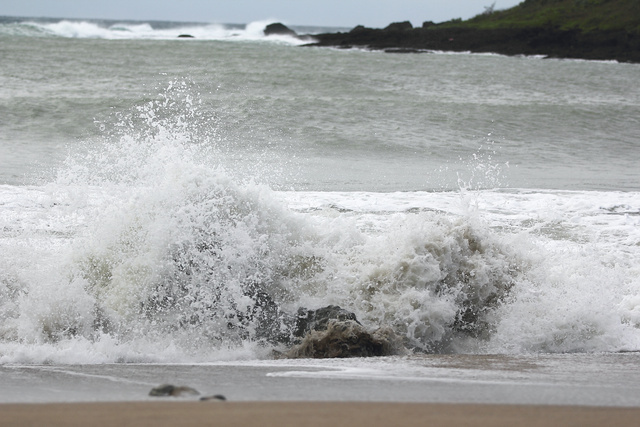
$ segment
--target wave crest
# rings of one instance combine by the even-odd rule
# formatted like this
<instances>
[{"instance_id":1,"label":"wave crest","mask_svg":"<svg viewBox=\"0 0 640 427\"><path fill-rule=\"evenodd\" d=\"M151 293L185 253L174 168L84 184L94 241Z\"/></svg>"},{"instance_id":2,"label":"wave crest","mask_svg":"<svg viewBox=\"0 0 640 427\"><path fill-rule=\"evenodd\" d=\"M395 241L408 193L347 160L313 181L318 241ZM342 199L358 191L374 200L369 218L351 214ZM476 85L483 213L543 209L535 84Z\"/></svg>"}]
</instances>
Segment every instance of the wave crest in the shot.
<instances>
[{"instance_id":1,"label":"wave crest","mask_svg":"<svg viewBox=\"0 0 640 427\"><path fill-rule=\"evenodd\" d=\"M295 37L287 36L264 36L264 28L273 21L258 21L243 25L205 24L158 23L150 22L123 22L72 20L48 21L28 20L19 22L0 23L0 34L25 37L91 38L113 40L168 40L177 39L181 36L188 35L199 40L252 41L267 41L291 44L301 44L306 42Z\"/></svg>"}]
</instances>

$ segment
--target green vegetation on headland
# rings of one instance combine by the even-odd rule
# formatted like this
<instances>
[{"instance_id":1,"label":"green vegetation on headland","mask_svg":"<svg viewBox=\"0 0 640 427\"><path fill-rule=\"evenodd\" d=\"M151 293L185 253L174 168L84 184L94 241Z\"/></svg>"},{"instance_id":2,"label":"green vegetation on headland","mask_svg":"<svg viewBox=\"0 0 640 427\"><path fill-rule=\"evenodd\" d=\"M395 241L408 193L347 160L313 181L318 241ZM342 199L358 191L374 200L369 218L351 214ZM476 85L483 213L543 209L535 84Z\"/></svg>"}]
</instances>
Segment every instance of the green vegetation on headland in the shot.
<instances>
[{"instance_id":1,"label":"green vegetation on headland","mask_svg":"<svg viewBox=\"0 0 640 427\"><path fill-rule=\"evenodd\" d=\"M347 33L331 33L315 35L316 46L355 47L383 50L390 52L416 52L433 50L483 52L490 52L511 55L544 55L549 57L603 60L617 60L623 62L640 62L640 0L525 0L517 6L506 10L495 11L492 6L485 7L485 12L465 21L458 19L436 24L427 20L421 27L414 28L409 22L394 23L383 29L373 29L359 26Z\"/></svg>"},{"instance_id":2,"label":"green vegetation on headland","mask_svg":"<svg viewBox=\"0 0 640 427\"><path fill-rule=\"evenodd\" d=\"M538 28L543 27L564 30L597 31L615 31L622 30L630 32L640 33L640 1L636 0L525 0L517 6L504 10L494 11L492 6L487 7L485 12L467 21L451 21L441 24L445 26L463 26L471 28L487 29L506 28Z\"/></svg>"}]
</instances>

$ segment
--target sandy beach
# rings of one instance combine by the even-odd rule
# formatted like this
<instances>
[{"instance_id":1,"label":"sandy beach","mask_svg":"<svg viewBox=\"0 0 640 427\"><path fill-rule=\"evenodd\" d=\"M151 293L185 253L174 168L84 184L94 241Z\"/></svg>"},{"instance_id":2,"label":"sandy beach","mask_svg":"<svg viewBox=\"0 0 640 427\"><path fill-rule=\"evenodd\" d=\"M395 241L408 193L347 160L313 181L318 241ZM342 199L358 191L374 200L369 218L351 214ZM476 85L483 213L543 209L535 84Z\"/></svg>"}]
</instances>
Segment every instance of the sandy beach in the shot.
<instances>
[{"instance_id":1,"label":"sandy beach","mask_svg":"<svg viewBox=\"0 0 640 427\"><path fill-rule=\"evenodd\" d=\"M0 404L60 404L102 402L119 402L176 403L172 398L149 397L150 390L162 384L191 387L198 391L200 395L180 397L177 403L199 403L200 396L225 395L228 404L259 402L375 402L428 404L501 405L533 407L563 406L568 407L640 408L640 377L637 368L640 361L638 353L620 354L526 355L517 356L495 355L429 355L402 357L310 360L272 360L198 364L15 365L0 366Z\"/></svg>"},{"instance_id":2,"label":"sandy beach","mask_svg":"<svg viewBox=\"0 0 640 427\"><path fill-rule=\"evenodd\" d=\"M0 415L3 426L149 426L186 426L205 425L228 426L367 426L371 427L387 425L420 426L526 426L636 426L640 416L640 408L614 408L567 406L499 405L435 404L355 402L241 402L133 402L119 403L104 403L20 404L0 404Z\"/></svg>"}]
</instances>

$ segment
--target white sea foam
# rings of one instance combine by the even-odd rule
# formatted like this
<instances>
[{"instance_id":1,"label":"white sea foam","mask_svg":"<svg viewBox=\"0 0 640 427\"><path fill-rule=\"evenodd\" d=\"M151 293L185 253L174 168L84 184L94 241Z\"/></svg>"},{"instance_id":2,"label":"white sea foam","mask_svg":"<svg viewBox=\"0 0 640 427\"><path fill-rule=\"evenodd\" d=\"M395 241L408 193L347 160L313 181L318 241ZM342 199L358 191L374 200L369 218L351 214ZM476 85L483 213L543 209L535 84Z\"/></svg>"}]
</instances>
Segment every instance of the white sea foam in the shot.
<instances>
[{"instance_id":1,"label":"white sea foam","mask_svg":"<svg viewBox=\"0 0 640 427\"><path fill-rule=\"evenodd\" d=\"M181 24L162 25L154 27L154 23L121 23L66 20L55 22L27 21L0 25L0 34L5 34L23 36L50 36L70 38L92 38L114 40L165 40L176 39L180 36L188 35L199 40L266 41L290 44L299 44L308 43L308 40L286 35L276 35L264 36L264 28L274 21L255 21L244 26L240 25L208 24Z\"/></svg>"},{"instance_id":2,"label":"white sea foam","mask_svg":"<svg viewBox=\"0 0 640 427\"><path fill-rule=\"evenodd\" d=\"M640 346L638 330L639 290L638 269L633 261L638 254L637 215L604 215L597 225L575 228L575 220L590 220L592 212L574 212L567 221L535 219L529 223L515 218L530 215L525 206L484 220L485 210L468 217L463 201L453 193L357 194L271 193L267 188L241 189L242 199L223 191L223 198L231 202L227 210L248 202L259 209L268 229L264 229L256 211L245 213L224 240L229 247L224 261L207 259L204 253L189 251L176 255L186 262L211 263L210 268L243 266L241 278L217 271L203 273L226 282L225 298L241 298L241 282L248 277L285 286L287 295L281 302L292 310L298 305L316 306L336 303L354 310L365 324L391 323L399 331L427 346L443 343L464 298L456 302L455 294L434 295L434 287L444 274L471 274L483 277L471 283L481 292L485 283L492 287L511 277L513 281L504 300L490 311L481 340L459 336L450 350L509 353L637 350ZM191 306L159 310L152 319L140 309L141 299L155 299L153 286L176 278L171 251L178 241L202 239L197 218L217 203L205 203L202 196L221 197L214 192L195 190L203 185L214 187L220 183L193 177L184 182L160 185L122 194L124 201L110 195L102 200L103 189L67 189L94 193L81 202L43 188L3 187L3 217L3 238L3 362L182 361L242 357L248 353L261 354L258 346L240 341L215 319L203 319L179 332L180 317L204 315L202 283L191 283ZM555 203L569 194L513 192L484 192L499 208L516 196L531 203ZM467 238L472 231L489 256L464 252L459 240ZM107 312L111 326L96 332L96 306ZM595 201L604 195L579 192L569 196ZM622 202L633 194L606 194L610 202ZM609 232L635 225L635 236ZM287 199L292 207L305 201L304 213L286 210ZM20 200L19 212L7 202L7 192ZM186 200L196 197L204 202L200 209ZM399 198L408 209L402 210L393 202ZM97 291L91 281L106 280ZM181 292L170 297L190 298ZM222 178L224 186L235 184Z\"/></svg>"},{"instance_id":3,"label":"white sea foam","mask_svg":"<svg viewBox=\"0 0 640 427\"><path fill-rule=\"evenodd\" d=\"M202 116L187 84L174 81L159 99L133 109L105 131L104 140L76 158L70 158L55 181L38 187L0 186L0 255L0 363L98 363L122 361L200 361L266 357L277 334L287 334L285 316L303 306L312 308L335 303L353 311L366 327L390 326L415 349L436 352L490 352L505 353L640 350L640 272L636 263L640 250L640 193L511 190L381 193L359 192L277 192L228 170L219 155L225 137L217 133L215 118ZM264 304L271 299L279 310Z\"/></svg>"}]
</instances>

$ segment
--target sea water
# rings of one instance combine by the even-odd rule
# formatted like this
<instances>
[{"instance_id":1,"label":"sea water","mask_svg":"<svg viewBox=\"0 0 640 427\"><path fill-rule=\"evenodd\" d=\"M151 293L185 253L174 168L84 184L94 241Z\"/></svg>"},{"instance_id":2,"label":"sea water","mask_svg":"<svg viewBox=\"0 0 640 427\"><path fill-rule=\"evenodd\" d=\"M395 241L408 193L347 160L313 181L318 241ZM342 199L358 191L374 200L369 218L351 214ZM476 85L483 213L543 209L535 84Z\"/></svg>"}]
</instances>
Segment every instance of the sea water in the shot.
<instances>
[{"instance_id":1,"label":"sea water","mask_svg":"<svg viewBox=\"0 0 640 427\"><path fill-rule=\"evenodd\" d=\"M524 358L552 354L603 354L640 351L640 87L640 66L634 64L436 52L413 55L303 47L308 39L262 36L263 22L245 26L20 19L2 18L0 25L0 361L5 366L54 364L157 363L244 363L269 359L284 345L265 338L261 303L254 290L266 293L284 313L334 304L354 312L366 328L390 327L403 342L402 354L499 355ZM267 329L288 332L279 319L270 319ZM412 361L398 359L390 365L411 371ZM295 28L302 34L320 30ZM194 39L177 39L186 32Z\"/></svg>"}]
</instances>

